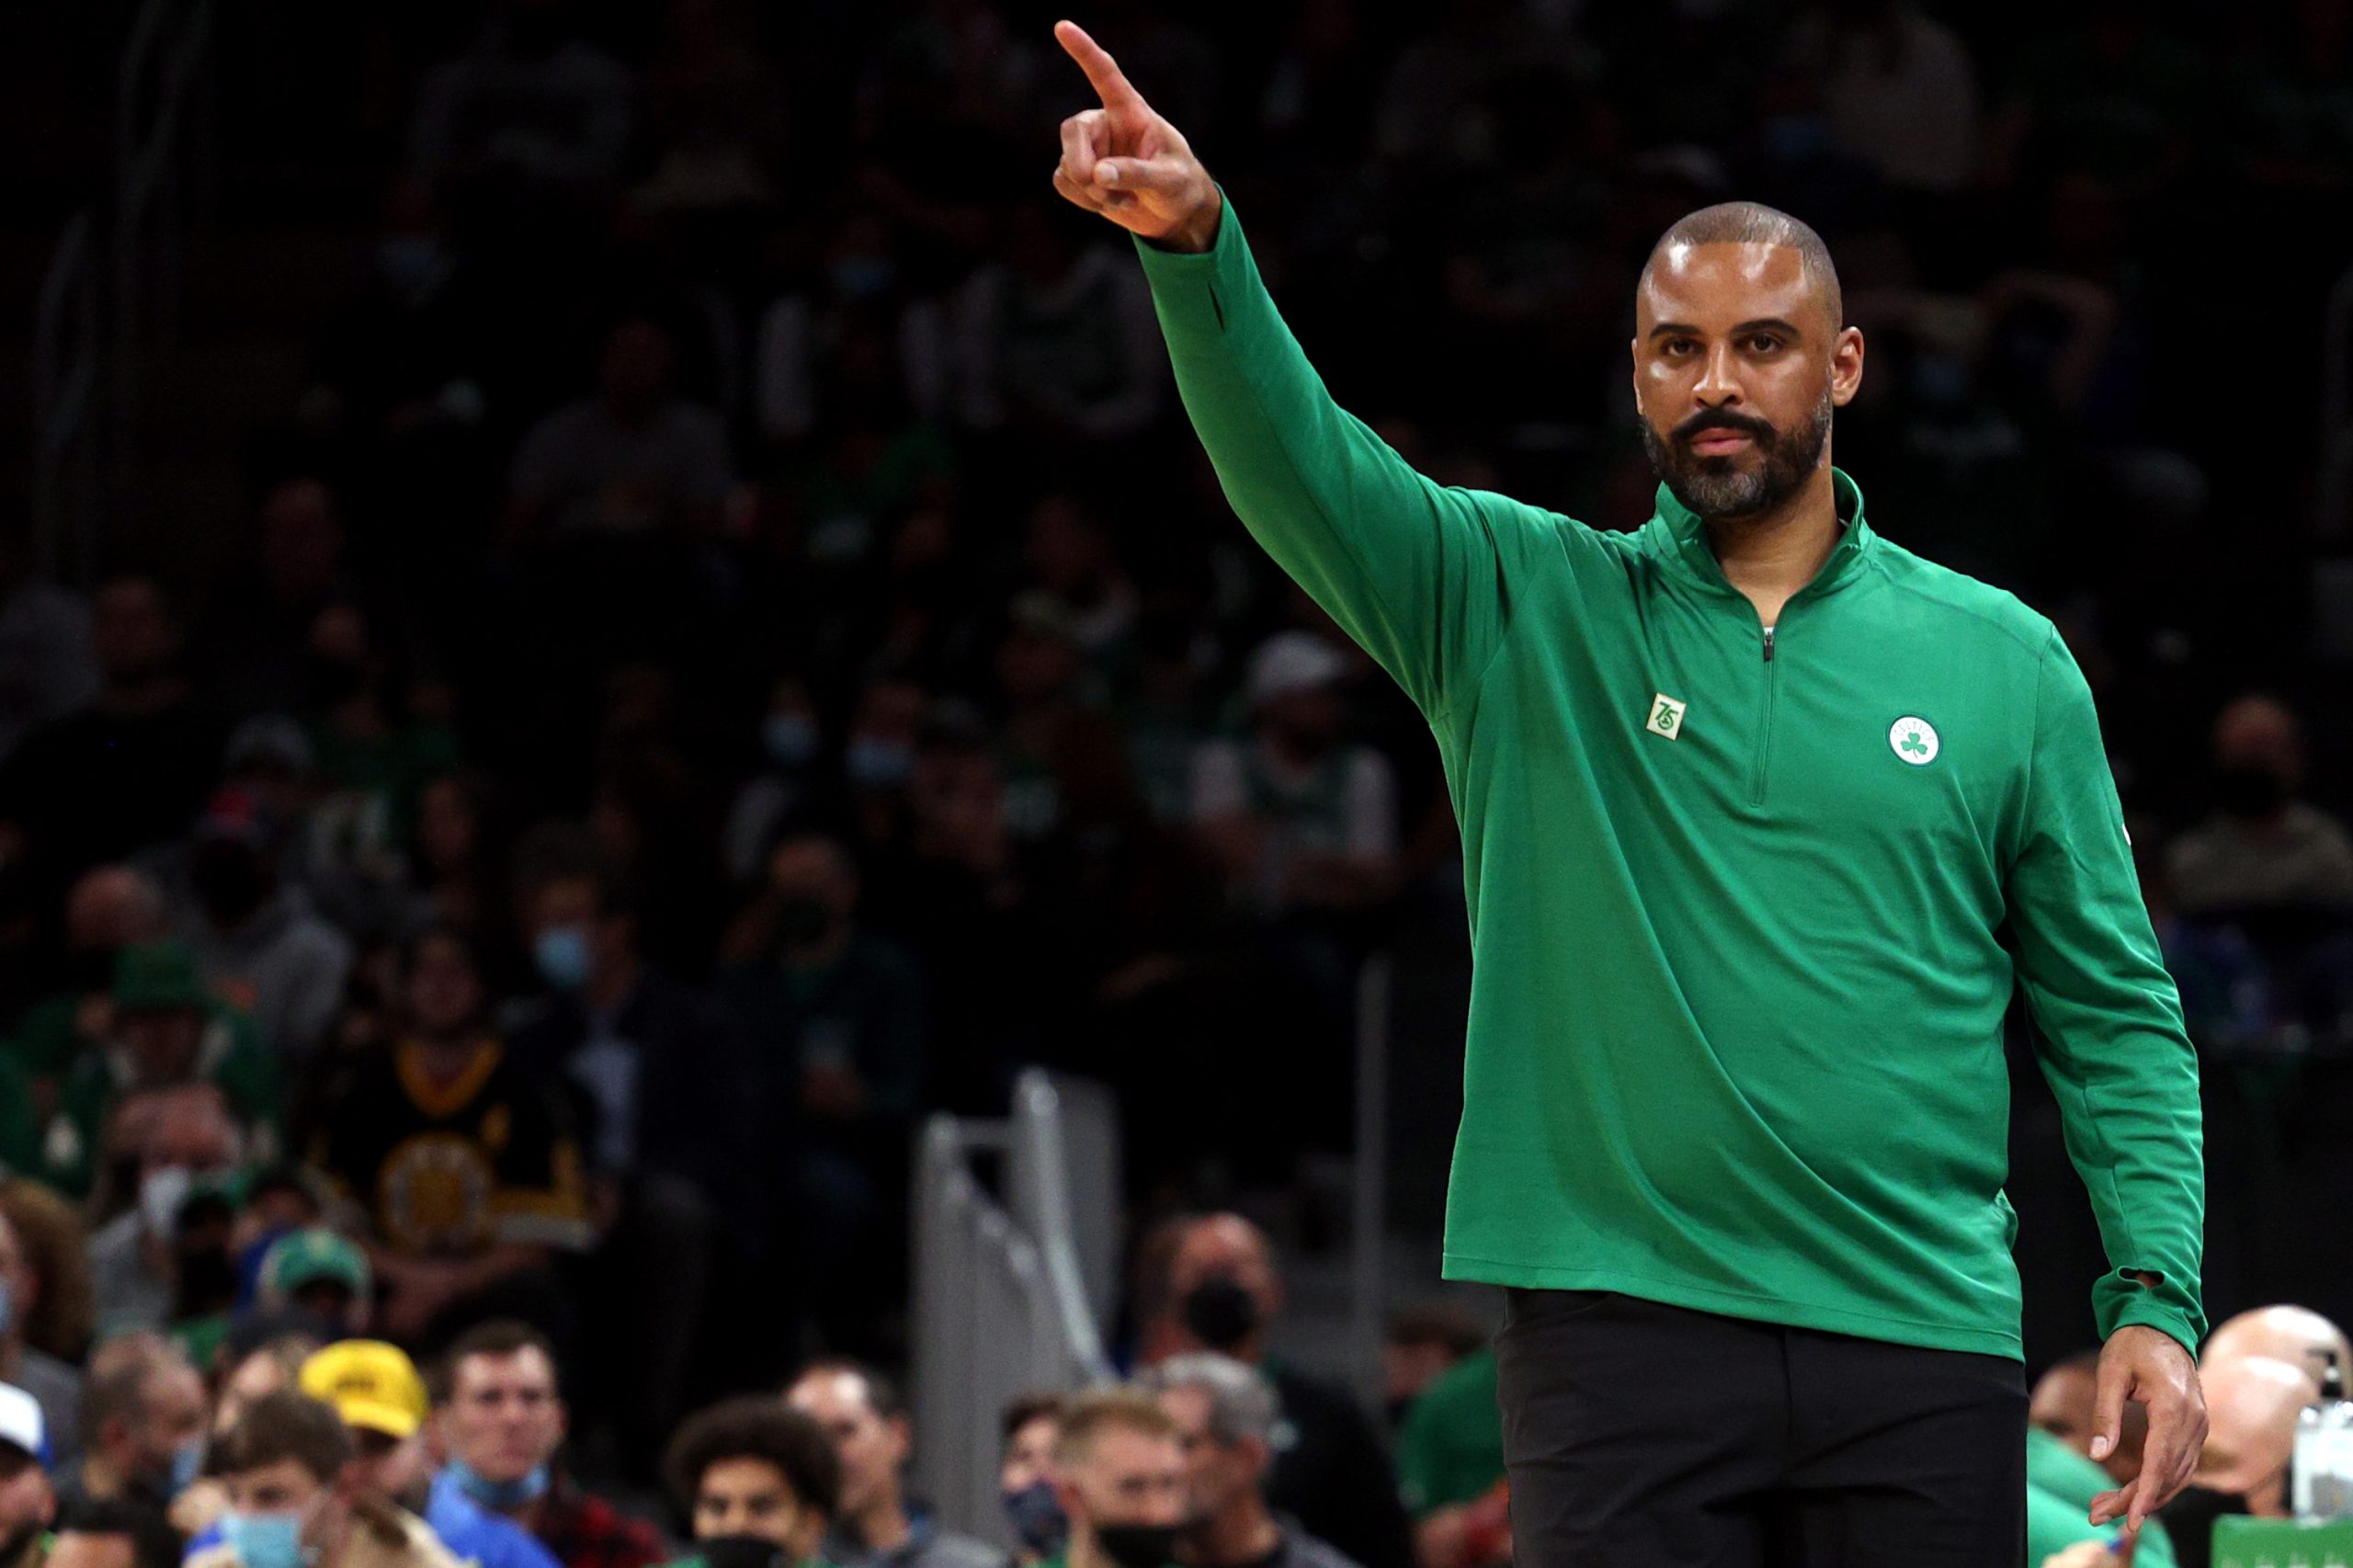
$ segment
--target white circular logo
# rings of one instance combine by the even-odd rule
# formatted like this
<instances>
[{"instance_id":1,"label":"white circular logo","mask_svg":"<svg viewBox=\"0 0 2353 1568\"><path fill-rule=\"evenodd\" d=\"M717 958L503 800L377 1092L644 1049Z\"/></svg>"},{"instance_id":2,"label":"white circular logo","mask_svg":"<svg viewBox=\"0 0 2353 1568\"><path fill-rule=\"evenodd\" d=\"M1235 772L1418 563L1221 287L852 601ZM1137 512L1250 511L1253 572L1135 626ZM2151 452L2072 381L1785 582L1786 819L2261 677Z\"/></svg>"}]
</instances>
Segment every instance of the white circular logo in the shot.
<instances>
[{"instance_id":1,"label":"white circular logo","mask_svg":"<svg viewBox=\"0 0 2353 1568\"><path fill-rule=\"evenodd\" d=\"M1889 743L1895 755L1904 761L1915 766L1924 765L1933 760L1938 753L1940 744L1937 733L1927 722L1915 716L1907 716L1895 721L1889 733Z\"/></svg>"}]
</instances>

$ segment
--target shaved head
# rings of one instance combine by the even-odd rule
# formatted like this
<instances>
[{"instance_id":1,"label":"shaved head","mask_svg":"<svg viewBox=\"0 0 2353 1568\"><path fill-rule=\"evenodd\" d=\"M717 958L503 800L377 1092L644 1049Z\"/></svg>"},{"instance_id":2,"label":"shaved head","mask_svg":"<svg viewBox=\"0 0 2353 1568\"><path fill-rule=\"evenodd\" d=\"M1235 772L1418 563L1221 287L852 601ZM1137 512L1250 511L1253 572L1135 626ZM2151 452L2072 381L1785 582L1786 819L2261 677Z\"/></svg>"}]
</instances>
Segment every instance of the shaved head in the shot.
<instances>
[{"instance_id":1,"label":"shaved head","mask_svg":"<svg viewBox=\"0 0 2353 1568\"><path fill-rule=\"evenodd\" d=\"M1709 244L1761 244L1797 251L1803 272L1824 307L1832 329L1844 326L1843 299L1834 262L1825 243L1812 226L1786 212L1756 202L1735 201L1713 205L1691 212L1672 225L1656 243L1643 270L1643 282L1662 265L1674 265L1676 251Z\"/></svg>"}]
</instances>

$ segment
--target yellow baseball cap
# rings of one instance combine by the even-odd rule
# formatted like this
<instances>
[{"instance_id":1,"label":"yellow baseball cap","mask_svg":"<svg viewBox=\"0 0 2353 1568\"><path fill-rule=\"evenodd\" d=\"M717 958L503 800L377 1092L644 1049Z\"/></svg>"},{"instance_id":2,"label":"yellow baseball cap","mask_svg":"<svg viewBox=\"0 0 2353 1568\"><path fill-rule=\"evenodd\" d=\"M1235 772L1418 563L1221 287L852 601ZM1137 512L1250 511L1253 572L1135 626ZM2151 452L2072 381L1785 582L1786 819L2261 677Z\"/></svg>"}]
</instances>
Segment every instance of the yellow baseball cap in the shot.
<instances>
[{"instance_id":1,"label":"yellow baseball cap","mask_svg":"<svg viewBox=\"0 0 2353 1568\"><path fill-rule=\"evenodd\" d=\"M347 1426L378 1431L399 1440L412 1436L422 1424L429 1409L426 1389L410 1358L397 1346L382 1341L356 1339L335 1342L313 1354L302 1363L298 1382L302 1392L335 1408Z\"/></svg>"}]
</instances>

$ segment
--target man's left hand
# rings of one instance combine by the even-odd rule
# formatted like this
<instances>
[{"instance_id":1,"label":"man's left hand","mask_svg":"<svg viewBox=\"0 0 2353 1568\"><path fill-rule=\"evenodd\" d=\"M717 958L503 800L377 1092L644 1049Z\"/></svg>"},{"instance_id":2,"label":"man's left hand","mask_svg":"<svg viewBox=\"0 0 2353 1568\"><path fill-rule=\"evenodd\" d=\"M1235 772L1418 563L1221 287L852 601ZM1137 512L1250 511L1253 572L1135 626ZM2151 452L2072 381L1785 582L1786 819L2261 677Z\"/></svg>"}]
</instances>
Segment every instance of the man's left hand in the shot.
<instances>
[{"instance_id":1,"label":"man's left hand","mask_svg":"<svg viewBox=\"0 0 2353 1568\"><path fill-rule=\"evenodd\" d=\"M2123 1487L2100 1494L2093 1499L2089 1518L2097 1526L2123 1516L2128 1529L2136 1533L2145 1519L2175 1496L2188 1481L2202 1450L2209 1425L2195 1362L2179 1342L2159 1329L2137 1324L2119 1328L2108 1340L2098 1362L2091 1458L2105 1461L2119 1443L2123 1406L2129 1399L2143 1404L2149 1424L2139 1474Z\"/></svg>"}]
</instances>

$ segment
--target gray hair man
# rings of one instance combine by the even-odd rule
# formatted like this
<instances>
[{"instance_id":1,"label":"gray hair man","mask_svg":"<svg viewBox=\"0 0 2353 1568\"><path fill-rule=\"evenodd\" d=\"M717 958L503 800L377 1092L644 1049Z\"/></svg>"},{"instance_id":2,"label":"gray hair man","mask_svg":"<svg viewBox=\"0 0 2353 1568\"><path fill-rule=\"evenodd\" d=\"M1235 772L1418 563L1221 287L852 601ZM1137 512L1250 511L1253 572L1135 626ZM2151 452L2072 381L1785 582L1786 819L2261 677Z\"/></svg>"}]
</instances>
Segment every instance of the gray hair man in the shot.
<instances>
[{"instance_id":1,"label":"gray hair man","mask_svg":"<svg viewBox=\"0 0 2353 1568\"><path fill-rule=\"evenodd\" d=\"M1186 1466L1187 1512L1176 1543L1177 1560L1188 1568L1354 1568L1351 1559L1269 1510L1263 1489L1281 1412L1274 1390L1258 1371L1238 1359L1213 1352L1191 1352L1169 1357L1140 1376L1140 1385L1154 1395L1177 1429Z\"/></svg>"}]
</instances>

